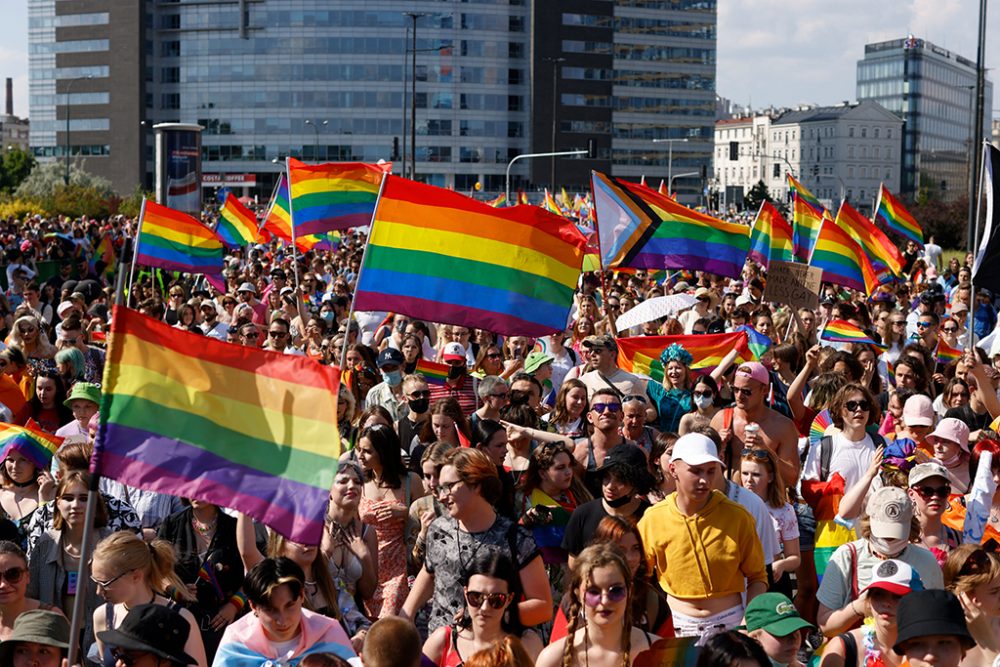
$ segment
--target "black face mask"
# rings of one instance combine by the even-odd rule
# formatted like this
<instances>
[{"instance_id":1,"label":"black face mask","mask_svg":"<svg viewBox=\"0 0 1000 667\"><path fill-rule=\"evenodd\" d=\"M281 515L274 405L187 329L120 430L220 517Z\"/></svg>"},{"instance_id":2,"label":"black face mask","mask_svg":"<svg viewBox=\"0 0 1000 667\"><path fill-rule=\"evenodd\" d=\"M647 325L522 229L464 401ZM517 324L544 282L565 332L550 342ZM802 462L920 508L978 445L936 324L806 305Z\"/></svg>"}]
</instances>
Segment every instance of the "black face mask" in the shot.
<instances>
[{"instance_id":1,"label":"black face mask","mask_svg":"<svg viewBox=\"0 0 1000 667\"><path fill-rule=\"evenodd\" d=\"M429 408L430 398L420 398L422 399L408 400L408 406L410 410L417 414L422 414L427 412Z\"/></svg>"},{"instance_id":2,"label":"black face mask","mask_svg":"<svg viewBox=\"0 0 1000 667\"><path fill-rule=\"evenodd\" d=\"M466 374L466 365L450 365L448 372L448 379L456 380L462 377Z\"/></svg>"},{"instance_id":3,"label":"black face mask","mask_svg":"<svg viewBox=\"0 0 1000 667\"><path fill-rule=\"evenodd\" d=\"M627 494L613 500L604 499L604 501L609 506L613 508L619 508L624 506L628 504L632 499L631 494Z\"/></svg>"}]
</instances>

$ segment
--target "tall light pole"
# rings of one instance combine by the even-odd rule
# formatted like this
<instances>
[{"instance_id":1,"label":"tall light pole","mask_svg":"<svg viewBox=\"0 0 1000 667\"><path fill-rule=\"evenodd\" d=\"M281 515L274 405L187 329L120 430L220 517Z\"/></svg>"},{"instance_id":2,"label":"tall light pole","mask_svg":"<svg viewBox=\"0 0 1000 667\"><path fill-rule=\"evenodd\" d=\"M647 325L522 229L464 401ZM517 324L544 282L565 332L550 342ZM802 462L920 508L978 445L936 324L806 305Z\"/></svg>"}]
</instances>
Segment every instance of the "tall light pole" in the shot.
<instances>
[{"instance_id":1,"label":"tall light pole","mask_svg":"<svg viewBox=\"0 0 1000 667\"><path fill-rule=\"evenodd\" d=\"M670 183L672 174L672 149L673 143L678 142L684 143L688 142L688 138L676 138L654 139L653 138L652 143L668 143L668 184ZM669 184L668 189L669 191Z\"/></svg>"},{"instance_id":2,"label":"tall light pole","mask_svg":"<svg viewBox=\"0 0 1000 667\"><path fill-rule=\"evenodd\" d=\"M550 150L553 155L550 159L550 188L554 196L555 190L556 139L557 127L557 120L556 115L558 95L558 70L559 64L567 60L561 57L548 57L543 60L552 64L552 100L551 111L552 115L551 134L551 143Z\"/></svg>"},{"instance_id":3,"label":"tall light pole","mask_svg":"<svg viewBox=\"0 0 1000 667\"><path fill-rule=\"evenodd\" d=\"M87 76L77 77L69 80L67 84L65 93L66 97L66 124L65 128L66 140L66 147L64 184L69 185L70 175L71 132L70 125L71 114L70 93L72 88L75 83L80 80L88 80L93 78L92 74Z\"/></svg>"},{"instance_id":4,"label":"tall light pole","mask_svg":"<svg viewBox=\"0 0 1000 667\"><path fill-rule=\"evenodd\" d=\"M411 164L410 169L410 179L415 180L416 144L416 100L415 96L416 82L416 46L417 42L416 37L417 19L427 15L423 13L411 12L405 12L404 15L410 17L412 21L412 32L411 37L412 41L411 52L411 94L410 141Z\"/></svg>"},{"instance_id":5,"label":"tall light pole","mask_svg":"<svg viewBox=\"0 0 1000 667\"><path fill-rule=\"evenodd\" d=\"M319 125L328 126L328 120L314 121L310 119L306 119L305 124L312 127L314 131L314 151L316 162L320 161L318 150L319 138Z\"/></svg>"}]
</instances>

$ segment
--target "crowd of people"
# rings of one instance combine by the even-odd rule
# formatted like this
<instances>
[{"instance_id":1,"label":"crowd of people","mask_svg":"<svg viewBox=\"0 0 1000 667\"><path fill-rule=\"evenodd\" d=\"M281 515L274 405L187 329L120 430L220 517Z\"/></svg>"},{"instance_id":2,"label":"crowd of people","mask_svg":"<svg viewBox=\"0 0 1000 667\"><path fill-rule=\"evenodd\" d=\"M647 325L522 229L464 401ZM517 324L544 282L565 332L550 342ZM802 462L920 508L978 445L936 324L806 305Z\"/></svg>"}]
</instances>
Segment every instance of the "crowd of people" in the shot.
<instances>
[{"instance_id":1,"label":"crowd of people","mask_svg":"<svg viewBox=\"0 0 1000 667\"><path fill-rule=\"evenodd\" d=\"M343 367L337 414L342 455L330 492L322 544L297 544L230 509L101 480L94 525L84 522L114 281L93 250L106 234L126 261L135 222L31 219L1 226L9 288L0 300L0 420L42 428L65 439L47 470L12 448L0 469L0 664L57 665L75 641L89 663L105 665L341 665L538 666L674 664L689 644L702 665L947 666L993 665L1000 657L1000 440L992 423L1000 414L1000 354L993 294L972 291L968 258L943 265L933 243L905 248L905 277L868 296L824 284L817 309L764 302L765 272L749 261L740 280L678 270L664 278L643 270L582 274L565 329L537 340L394 313L352 312L365 235L345 233L337 249L295 254L275 243L235 250L226 255L224 294L200 278L138 267L127 301L143 314L194 334ZM771 339L759 360L728 354L715 368L699 368L685 343L746 326ZM661 382L623 370L618 344L624 337L678 335L660 350ZM624 330L615 325L620 315L649 299L680 292L694 295L695 306ZM880 345L829 343L820 334L831 320L847 320ZM86 530L97 540L86 581L76 577ZM68 636L76 597L85 596L82 636ZM444 380L417 372L421 360L447 365ZM942 360L938 341L964 351L958 359ZM42 277L39 261L58 268Z\"/></svg>"}]
</instances>

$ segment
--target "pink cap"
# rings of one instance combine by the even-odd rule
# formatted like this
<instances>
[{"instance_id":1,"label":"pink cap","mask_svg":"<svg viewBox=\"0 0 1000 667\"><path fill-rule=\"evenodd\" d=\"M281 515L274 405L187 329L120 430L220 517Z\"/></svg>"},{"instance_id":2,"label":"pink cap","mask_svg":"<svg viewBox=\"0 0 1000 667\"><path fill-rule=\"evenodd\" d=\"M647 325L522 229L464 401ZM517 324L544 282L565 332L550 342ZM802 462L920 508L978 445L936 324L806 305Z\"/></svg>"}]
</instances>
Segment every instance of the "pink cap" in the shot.
<instances>
[{"instance_id":1,"label":"pink cap","mask_svg":"<svg viewBox=\"0 0 1000 667\"><path fill-rule=\"evenodd\" d=\"M743 375L764 385L769 384L770 380L769 374L766 368L760 362L746 362L739 365L736 372L737 375Z\"/></svg>"},{"instance_id":2,"label":"pink cap","mask_svg":"<svg viewBox=\"0 0 1000 667\"><path fill-rule=\"evenodd\" d=\"M924 395L920 394L915 394L906 400L902 414L902 420L905 426L933 426L935 419L935 411L933 407L931 399Z\"/></svg>"},{"instance_id":3,"label":"pink cap","mask_svg":"<svg viewBox=\"0 0 1000 667\"><path fill-rule=\"evenodd\" d=\"M939 439L948 441L958 444L967 454L969 451L969 443L970 431L968 426L963 422L956 418L944 418L939 423L935 431L928 435L926 441L932 445Z\"/></svg>"}]
</instances>

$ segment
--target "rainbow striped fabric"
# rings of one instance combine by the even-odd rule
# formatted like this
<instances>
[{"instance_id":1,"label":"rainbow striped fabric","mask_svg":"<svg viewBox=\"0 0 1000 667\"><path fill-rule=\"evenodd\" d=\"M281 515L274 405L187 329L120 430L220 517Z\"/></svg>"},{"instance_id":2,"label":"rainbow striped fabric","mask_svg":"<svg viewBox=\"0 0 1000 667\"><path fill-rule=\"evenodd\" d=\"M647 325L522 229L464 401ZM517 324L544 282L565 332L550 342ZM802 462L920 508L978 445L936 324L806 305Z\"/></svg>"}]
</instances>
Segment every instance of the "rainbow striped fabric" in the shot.
<instances>
[{"instance_id":1,"label":"rainbow striped fabric","mask_svg":"<svg viewBox=\"0 0 1000 667\"><path fill-rule=\"evenodd\" d=\"M858 327L844 320L832 320L826 325L821 334L821 339L833 342L869 344L878 347L883 347L862 330Z\"/></svg>"},{"instance_id":2,"label":"rainbow striped fabric","mask_svg":"<svg viewBox=\"0 0 1000 667\"><path fill-rule=\"evenodd\" d=\"M626 266L624 262L633 248L647 236L655 221L655 217L652 211L629 193L619 181L607 175L592 171L592 187L594 194L594 210L598 221L597 230L601 264L608 268Z\"/></svg>"},{"instance_id":3,"label":"rainbow striped fabric","mask_svg":"<svg viewBox=\"0 0 1000 667\"><path fill-rule=\"evenodd\" d=\"M367 225L371 222L383 176L391 170L391 163L376 165L361 163L330 163L315 165L307 165L293 158L287 158L292 220L296 236L303 236Z\"/></svg>"},{"instance_id":4,"label":"rainbow striped fabric","mask_svg":"<svg viewBox=\"0 0 1000 667\"><path fill-rule=\"evenodd\" d=\"M741 331L746 333L748 338L748 347L753 355L753 359L759 361L771 346L773 345L773 341L767 336L759 332L751 326L747 325L736 326L736 331Z\"/></svg>"},{"instance_id":5,"label":"rainbow striped fabric","mask_svg":"<svg viewBox=\"0 0 1000 667\"><path fill-rule=\"evenodd\" d=\"M617 339L618 347L618 364L623 370L648 377L657 382L663 382L664 369L659 359L663 351L672 344L677 343L693 356L693 360L690 369L708 373L719 365L728 352L734 348L740 351L734 362L735 364L754 360L754 355L750 349L747 333L741 331L732 333L695 335L641 336Z\"/></svg>"},{"instance_id":6,"label":"rainbow striped fabric","mask_svg":"<svg viewBox=\"0 0 1000 667\"><path fill-rule=\"evenodd\" d=\"M91 260L90 264L93 271L97 272L96 262L101 261L105 266L102 272L106 275L114 274L117 266L117 257L111 237L109 232L104 232Z\"/></svg>"},{"instance_id":7,"label":"rainbow striped fabric","mask_svg":"<svg viewBox=\"0 0 1000 667\"><path fill-rule=\"evenodd\" d=\"M533 206L496 209L455 192L387 175L356 288L355 309L392 311L439 322L482 328L508 335L540 336L565 328L587 241L572 222Z\"/></svg>"},{"instance_id":8,"label":"rainbow striped fabric","mask_svg":"<svg viewBox=\"0 0 1000 667\"><path fill-rule=\"evenodd\" d=\"M935 354L936 359L939 363L946 364L960 359L963 353L961 349L950 346L943 338L939 337Z\"/></svg>"},{"instance_id":9,"label":"rainbow striped fabric","mask_svg":"<svg viewBox=\"0 0 1000 667\"><path fill-rule=\"evenodd\" d=\"M507 198L505 193L500 193L497 197L491 200L486 201L486 204L495 208L502 207L506 205Z\"/></svg>"},{"instance_id":10,"label":"rainbow striped fabric","mask_svg":"<svg viewBox=\"0 0 1000 667\"><path fill-rule=\"evenodd\" d=\"M813 194L791 175L787 174L788 186L792 197L793 209L793 237L794 255L801 262L808 263L814 251L824 218L830 218L828 211Z\"/></svg>"},{"instance_id":11,"label":"rainbow striped fabric","mask_svg":"<svg viewBox=\"0 0 1000 667\"><path fill-rule=\"evenodd\" d=\"M563 211L554 197L546 188L541 206L548 211L557 215L563 216Z\"/></svg>"},{"instance_id":12,"label":"rainbow striped fabric","mask_svg":"<svg viewBox=\"0 0 1000 667\"><path fill-rule=\"evenodd\" d=\"M897 246L881 231L874 224L846 202L843 202L837 214L836 221L837 225L846 230L868 255L872 261L873 268L877 274L887 274L898 277L902 275L903 257Z\"/></svg>"},{"instance_id":13,"label":"rainbow striped fabric","mask_svg":"<svg viewBox=\"0 0 1000 667\"><path fill-rule=\"evenodd\" d=\"M439 363L427 360L422 357L418 360L414 373L419 373L423 375L429 385L443 386L446 382L448 376L449 368L447 364Z\"/></svg>"},{"instance_id":14,"label":"rainbow striped fabric","mask_svg":"<svg viewBox=\"0 0 1000 667\"><path fill-rule=\"evenodd\" d=\"M878 282L874 270L868 257L857 242L833 220L827 218L822 225L810 263L824 271L821 280L871 294L877 286Z\"/></svg>"},{"instance_id":15,"label":"rainbow striped fabric","mask_svg":"<svg viewBox=\"0 0 1000 667\"><path fill-rule=\"evenodd\" d=\"M875 210L875 219L885 224L887 228L908 239L913 241L922 246L924 245L923 232L921 226L890 191L882 184L880 188L879 195Z\"/></svg>"},{"instance_id":16,"label":"rainbow striped fabric","mask_svg":"<svg viewBox=\"0 0 1000 667\"><path fill-rule=\"evenodd\" d=\"M92 463L95 472L138 488L208 501L247 513L297 543L318 545L323 532L325 510L340 451L336 415L339 371L309 359L230 344L184 331L122 307L114 308L104 381L100 427Z\"/></svg>"},{"instance_id":17,"label":"rainbow striped fabric","mask_svg":"<svg viewBox=\"0 0 1000 667\"><path fill-rule=\"evenodd\" d=\"M778 210L769 202L763 201L753 224L750 239L749 255L751 259L767 267L772 259L789 262L794 261L791 225L783 218Z\"/></svg>"},{"instance_id":18,"label":"rainbow striped fabric","mask_svg":"<svg viewBox=\"0 0 1000 667\"><path fill-rule=\"evenodd\" d=\"M49 470L51 463L51 459L64 440L62 437L55 436L44 431L30 419L25 426L21 426L0 422L0 461L4 460L12 451L16 451L32 462L39 470Z\"/></svg>"},{"instance_id":19,"label":"rainbow striped fabric","mask_svg":"<svg viewBox=\"0 0 1000 667\"><path fill-rule=\"evenodd\" d=\"M292 232L287 173L282 173L276 185L263 220L262 227L276 237L289 243L292 239Z\"/></svg>"},{"instance_id":20,"label":"rainbow striped fabric","mask_svg":"<svg viewBox=\"0 0 1000 667\"><path fill-rule=\"evenodd\" d=\"M214 232L195 218L152 201L143 200L139 225L139 237L137 259L138 264L166 269L221 277L224 250L222 243Z\"/></svg>"},{"instance_id":21,"label":"rainbow striped fabric","mask_svg":"<svg viewBox=\"0 0 1000 667\"><path fill-rule=\"evenodd\" d=\"M258 222L255 214L240 202L230 191L220 191L219 200L222 205L219 211L218 225L215 230L217 234L228 247L239 247L254 243L257 238Z\"/></svg>"}]
</instances>

